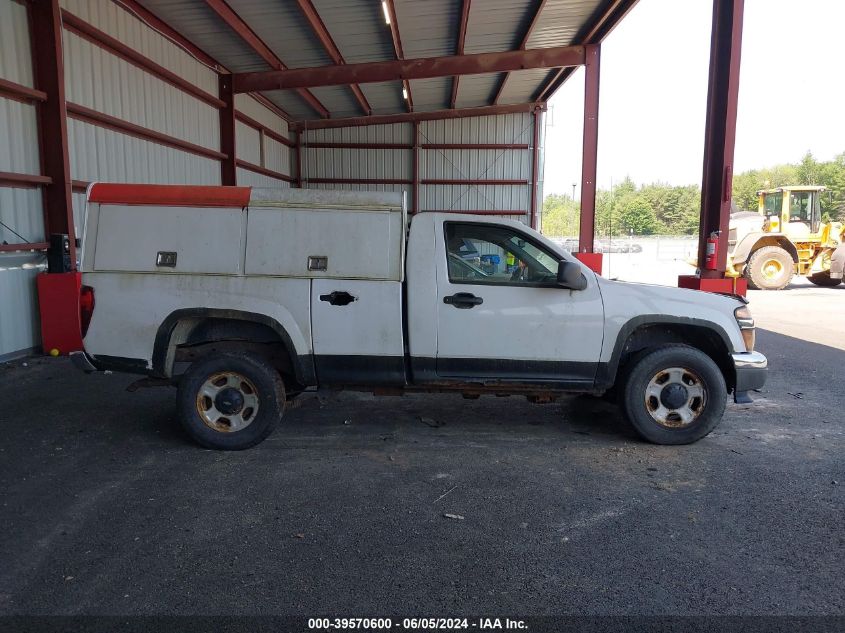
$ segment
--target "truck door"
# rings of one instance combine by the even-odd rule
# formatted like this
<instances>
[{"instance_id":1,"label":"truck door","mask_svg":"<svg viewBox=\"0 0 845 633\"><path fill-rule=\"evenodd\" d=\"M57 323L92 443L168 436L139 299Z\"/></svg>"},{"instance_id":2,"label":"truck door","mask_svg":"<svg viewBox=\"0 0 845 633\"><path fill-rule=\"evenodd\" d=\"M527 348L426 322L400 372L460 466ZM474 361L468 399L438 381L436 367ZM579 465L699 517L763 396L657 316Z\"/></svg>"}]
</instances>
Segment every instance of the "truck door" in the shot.
<instances>
[{"instance_id":1,"label":"truck door","mask_svg":"<svg viewBox=\"0 0 845 633\"><path fill-rule=\"evenodd\" d=\"M335 279L313 279L311 292L312 337L317 378L320 385L369 385L373 384L400 385L405 383L402 307L402 284L398 281L353 280Z\"/></svg>"},{"instance_id":2,"label":"truck door","mask_svg":"<svg viewBox=\"0 0 845 633\"><path fill-rule=\"evenodd\" d=\"M442 225L442 238L436 240L437 316L437 344L436 373L439 377L534 382L558 382L582 385L594 382L600 354L604 329L603 306L595 276L588 275L588 288L577 292L556 285L557 266L561 257L527 232L501 224L445 221ZM472 244L477 255L465 256L467 242Z\"/></svg>"}]
</instances>

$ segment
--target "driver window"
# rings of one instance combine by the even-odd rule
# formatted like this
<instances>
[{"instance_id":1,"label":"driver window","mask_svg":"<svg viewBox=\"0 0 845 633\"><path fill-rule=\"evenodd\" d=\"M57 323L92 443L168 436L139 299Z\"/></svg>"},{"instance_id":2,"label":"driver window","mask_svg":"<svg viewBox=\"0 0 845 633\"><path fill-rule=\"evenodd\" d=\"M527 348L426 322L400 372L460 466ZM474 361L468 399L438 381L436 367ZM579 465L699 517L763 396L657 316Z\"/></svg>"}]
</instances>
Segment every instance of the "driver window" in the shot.
<instances>
[{"instance_id":1,"label":"driver window","mask_svg":"<svg viewBox=\"0 0 845 633\"><path fill-rule=\"evenodd\" d=\"M511 229L495 225L446 223L445 230L449 279L453 282L519 284L531 285L555 283L559 258L526 239L524 235Z\"/></svg>"}]
</instances>

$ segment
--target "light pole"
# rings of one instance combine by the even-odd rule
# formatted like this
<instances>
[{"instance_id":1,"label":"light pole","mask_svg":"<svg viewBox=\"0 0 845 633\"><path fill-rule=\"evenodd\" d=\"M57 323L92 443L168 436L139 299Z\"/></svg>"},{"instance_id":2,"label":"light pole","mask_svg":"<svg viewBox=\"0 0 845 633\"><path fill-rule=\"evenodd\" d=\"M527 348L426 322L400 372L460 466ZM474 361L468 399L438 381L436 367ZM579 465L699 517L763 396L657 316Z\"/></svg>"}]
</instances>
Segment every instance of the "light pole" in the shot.
<instances>
[{"instance_id":1,"label":"light pole","mask_svg":"<svg viewBox=\"0 0 845 633\"><path fill-rule=\"evenodd\" d=\"M573 194L572 192L572 197L573 203L575 200L575 194L576 184L578 183L572 183L572 188Z\"/></svg>"}]
</instances>

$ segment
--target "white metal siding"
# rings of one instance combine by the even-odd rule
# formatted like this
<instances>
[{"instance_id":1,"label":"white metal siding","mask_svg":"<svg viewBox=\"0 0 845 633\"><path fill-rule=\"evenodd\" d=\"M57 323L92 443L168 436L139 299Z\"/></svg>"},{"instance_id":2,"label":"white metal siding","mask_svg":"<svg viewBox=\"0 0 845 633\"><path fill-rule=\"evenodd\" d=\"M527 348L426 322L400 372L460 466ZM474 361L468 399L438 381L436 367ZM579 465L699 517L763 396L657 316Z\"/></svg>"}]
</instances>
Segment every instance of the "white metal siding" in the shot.
<instances>
[{"instance_id":1,"label":"white metal siding","mask_svg":"<svg viewBox=\"0 0 845 633\"><path fill-rule=\"evenodd\" d=\"M68 128L72 178L77 180L92 181L174 184L220 184L220 169L218 160L202 157L76 120L68 119Z\"/></svg>"},{"instance_id":2,"label":"white metal siding","mask_svg":"<svg viewBox=\"0 0 845 633\"><path fill-rule=\"evenodd\" d=\"M73 33L65 30L63 35L65 66L66 97L69 102L78 104L149 129L215 150L219 147L219 116L216 108ZM180 50L173 45L174 55Z\"/></svg>"},{"instance_id":3,"label":"white metal siding","mask_svg":"<svg viewBox=\"0 0 845 633\"><path fill-rule=\"evenodd\" d=\"M258 130L239 121L236 121L236 131L235 135L236 141L236 153L238 157L252 164L261 166L261 134Z\"/></svg>"},{"instance_id":4,"label":"white metal siding","mask_svg":"<svg viewBox=\"0 0 845 633\"><path fill-rule=\"evenodd\" d=\"M238 167L237 170L237 179L238 185L245 186L260 187L283 188L289 188L290 184L286 181L261 174L256 173L250 170Z\"/></svg>"},{"instance_id":5,"label":"white metal siding","mask_svg":"<svg viewBox=\"0 0 845 633\"><path fill-rule=\"evenodd\" d=\"M45 256L41 253L19 252L15 253L0 253L0 358L37 346L40 339L35 277L44 267ZM0 171L36 175L40 174L40 163L36 106L0 96ZM0 77L30 87L34 85L27 7L13 0L0 0ZM12 230L0 226L0 243L43 242L45 238L41 189L0 186L0 220Z\"/></svg>"},{"instance_id":6,"label":"white metal siding","mask_svg":"<svg viewBox=\"0 0 845 633\"><path fill-rule=\"evenodd\" d=\"M31 62L31 47L26 6L13 0L0 0L0 77L33 88L33 70Z\"/></svg>"},{"instance_id":7,"label":"white metal siding","mask_svg":"<svg viewBox=\"0 0 845 633\"><path fill-rule=\"evenodd\" d=\"M279 117L257 101L256 99L246 94L236 94L235 100L236 109L240 112L264 125L268 128L284 136L288 136L289 132L287 122L283 119Z\"/></svg>"},{"instance_id":8,"label":"white metal siding","mask_svg":"<svg viewBox=\"0 0 845 633\"><path fill-rule=\"evenodd\" d=\"M218 81L216 72L164 36L152 29L128 11L108 0L61 0L59 4L70 12L171 71L195 85L212 94L216 94L218 89Z\"/></svg>"}]
</instances>

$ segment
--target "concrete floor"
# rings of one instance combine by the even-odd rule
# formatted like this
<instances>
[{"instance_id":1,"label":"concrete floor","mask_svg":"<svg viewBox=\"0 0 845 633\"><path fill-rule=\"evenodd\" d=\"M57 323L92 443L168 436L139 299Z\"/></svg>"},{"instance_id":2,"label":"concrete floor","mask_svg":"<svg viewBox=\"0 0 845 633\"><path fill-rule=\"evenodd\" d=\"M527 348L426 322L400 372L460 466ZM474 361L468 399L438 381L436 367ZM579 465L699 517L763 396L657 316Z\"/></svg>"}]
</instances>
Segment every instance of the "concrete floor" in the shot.
<instances>
[{"instance_id":1,"label":"concrete floor","mask_svg":"<svg viewBox=\"0 0 845 633\"><path fill-rule=\"evenodd\" d=\"M131 376L77 374L65 359L40 358L0 365L0 425L6 432L0 447L0 614L294 614L298 615L643 614L845 614L845 400L842 339L843 289L798 289L752 296L752 308L762 326L758 347L771 358L770 382L752 406L729 405L724 421L711 436L692 446L662 447L641 443L612 406L587 398L570 398L552 405L531 405L521 398L467 400L451 396L384 398L345 393L323 402L308 397L267 442L239 454L204 451L189 443L175 424L174 389L163 388L126 393ZM813 316L807 328L799 324L801 314Z\"/></svg>"}]
</instances>

